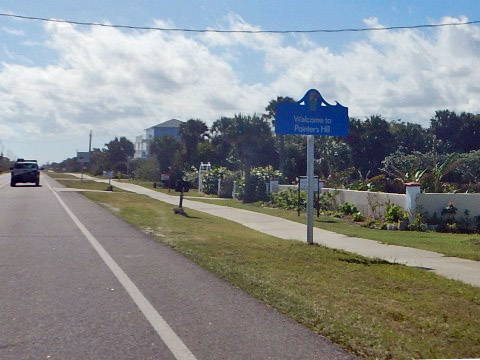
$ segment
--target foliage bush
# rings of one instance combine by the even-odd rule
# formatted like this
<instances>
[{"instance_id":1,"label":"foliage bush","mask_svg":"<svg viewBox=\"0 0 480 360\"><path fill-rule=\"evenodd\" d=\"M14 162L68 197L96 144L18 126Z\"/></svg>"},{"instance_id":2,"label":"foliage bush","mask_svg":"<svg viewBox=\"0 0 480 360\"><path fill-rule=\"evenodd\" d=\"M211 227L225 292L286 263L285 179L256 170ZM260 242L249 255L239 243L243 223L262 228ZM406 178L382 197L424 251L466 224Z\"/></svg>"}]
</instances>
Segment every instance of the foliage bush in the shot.
<instances>
[{"instance_id":1,"label":"foliage bush","mask_svg":"<svg viewBox=\"0 0 480 360\"><path fill-rule=\"evenodd\" d=\"M232 173L233 174L225 174L222 180L221 179L221 184L220 193L217 195L222 198L232 198L234 180L235 182L237 177L236 175Z\"/></svg>"},{"instance_id":2,"label":"foliage bush","mask_svg":"<svg viewBox=\"0 0 480 360\"><path fill-rule=\"evenodd\" d=\"M240 183L238 194L237 197L245 202L266 201L270 199L267 193L267 187L266 183L272 179L280 178L282 175L280 171L274 170L272 166L265 167L258 167L251 169L250 174L247 178L243 179Z\"/></svg>"},{"instance_id":3,"label":"foliage bush","mask_svg":"<svg viewBox=\"0 0 480 360\"><path fill-rule=\"evenodd\" d=\"M135 162L135 171L134 169L135 178L138 178L150 181L158 181L160 178L160 173L158 167L158 161L154 158L147 159L140 159ZM103 170L103 168L98 168L101 169Z\"/></svg>"},{"instance_id":4,"label":"foliage bush","mask_svg":"<svg viewBox=\"0 0 480 360\"><path fill-rule=\"evenodd\" d=\"M408 225L408 230L413 231L419 231L423 232L428 230L428 226L426 223L425 218L425 214L424 214L420 212L416 214L414 219L411 224Z\"/></svg>"},{"instance_id":5,"label":"foliage bush","mask_svg":"<svg viewBox=\"0 0 480 360\"><path fill-rule=\"evenodd\" d=\"M359 212L355 205L354 205L347 202L344 203L338 207L338 211L344 215L352 215Z\"/></svg>"},{"instance_id":6,"label":"foliage bush","mask_svg":"<svg viewBox=\"0 0 480 360\"><path fill-rule=\"evenodd\" d=\"M233 172L224 167L216 167L207 172L202 179L203 187L203 192L206 194L217 194L218 190L218 179L223 179L226 175L231 176Z\"/></svg>"},{"instance_id":7,"label":"foliage bush","mask_svg":"<svg viewBox=\"0 0 480 360\"><path fill-rule=\"evenodd\" d=\"M399 206L395 204L388 204L387 207L384 217L385 221L393 223L397 223L399 221L404 221L408 220L408 215L406 211L402 208Z\"/></svg>"},{"instance_id":8,"label":"foliage bush","mask_svg":"<svg viewBox=\"0 0 480 360\"><path fill-rule=\"evenodd\" d=\"M352 217L353 221L357 222L361 222L365 221L365 218L363 214L358 211L354 213L353 212Z\"/></svg>"},{"instance_id":9,"label":"foliage bush","mask_svg":"<svg viewBox=\"0 0 480 360\"><path fill-rule=\"evenodd\" d=\"M288 190L272 194L271 201L271 206L282 208L288 210L296 210L299 206L301 211L305 211L307 202L307 196L306 192L300 192L300 203L298 200L298 193L296 190L288 189Z\"/></svg>"},{"instance_id":10,"label":"foliage bush","mask_svg":"<svg viewBox=\"0 0 480 360\"><path fill-rule=\"evenodd\" d=\"M182 180L188 181L192 184L198 184L198 170L194 167L196 166L192 166L188 169L184 169L182 172Z\"/></svg>"},{"instance_id":11,"label":"foliage bush","mask_svg":"<svg viewBox=\"0 0 480 360\"><path fill-rule=\"evenodd\" d=\"M318 200L317 207L318 205L320 211L328 211L335 210L336 206L335 196L337 195L338 191L334 190L336 191L328 191L322 192L318 199Z\"/></svg>"}]
</instances>

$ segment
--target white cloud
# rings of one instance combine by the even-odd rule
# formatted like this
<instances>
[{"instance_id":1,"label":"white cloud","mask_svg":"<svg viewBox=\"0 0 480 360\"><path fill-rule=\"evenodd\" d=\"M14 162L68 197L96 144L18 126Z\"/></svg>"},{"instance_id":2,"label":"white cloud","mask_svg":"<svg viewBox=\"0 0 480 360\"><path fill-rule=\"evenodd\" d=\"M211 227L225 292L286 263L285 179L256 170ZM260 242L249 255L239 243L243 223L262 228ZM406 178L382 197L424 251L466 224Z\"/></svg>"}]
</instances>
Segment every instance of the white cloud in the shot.
<instances>
[{"instance_id":1,"label":"white cloud","mask_svg":"<svg viewBox=\"0 0 480 360\"><path fill-rule=\"evenodd\" d=\"M93 128L97 134L135 136L147 127L170 118L201 118L210 123L221 116L240 112L247 113L263 111L269 100L281 94L299 98L309 88L318 88L329 102L337 101L349 107L351 116L376 114L413 121L427 121L437 108L480 112L480 73L477 65L480 52L480 29L476 26L446 27L428 32L428 36L417 30L379 31L369 33L362 41L350 44L343 52L334 52L305 36L299 36L295 45L287 44L282 36L271 34L215 34L193 35L153 31L123 31L106 28L82 28L64 24L50 24L45 27L49 37L48 46L58 57L58 63L46 66L28 66L5 62L0 69L0 129L5 137L46 136L70 136ZM259 79L255 83L243 81L237 68L238 62L249 61L242 54L244 49L262 58L263 68L271 80ZM231 14L228 27L238 29L260 29ZM365 20L369 26L381 26L376 18ZM466 20L445 18L444 22Z\"/></svg>"},{"instance_id":2,"label":"white cloud","mask_svg":"<svg viewBox=\"0 0 480 360\"><path fill-rule=\"evenodd\" d=\"M8 27L1 27L0 30L10 35L19 36L23 36L26 34L21 30L20 30Z\"/></svg>"}]
</instances>

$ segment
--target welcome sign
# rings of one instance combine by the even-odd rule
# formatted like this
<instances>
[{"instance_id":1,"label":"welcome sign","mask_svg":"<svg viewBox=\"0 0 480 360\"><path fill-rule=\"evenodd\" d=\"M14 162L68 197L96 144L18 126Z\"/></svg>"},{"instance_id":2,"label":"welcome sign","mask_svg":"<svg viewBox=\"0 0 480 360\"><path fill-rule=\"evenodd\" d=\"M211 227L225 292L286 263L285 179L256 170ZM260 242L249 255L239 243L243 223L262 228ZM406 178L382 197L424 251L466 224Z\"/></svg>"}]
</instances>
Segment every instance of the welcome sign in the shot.
<instances>
[{"instance_id":1,"label":"welcome sign","mask_svg":"<svg viewBox=\"0 0 480 360\"><path fill-rule=\"evenodd\" d=\"M343 106L337 102L335 106L326 102L317 90L311 88L300 101L292 103L290 102L277 103L275 121L276 119L275 131L278 134L309 135L324 136L347 136L349 127L348 108Z\"/></svg>"}]
</instances>

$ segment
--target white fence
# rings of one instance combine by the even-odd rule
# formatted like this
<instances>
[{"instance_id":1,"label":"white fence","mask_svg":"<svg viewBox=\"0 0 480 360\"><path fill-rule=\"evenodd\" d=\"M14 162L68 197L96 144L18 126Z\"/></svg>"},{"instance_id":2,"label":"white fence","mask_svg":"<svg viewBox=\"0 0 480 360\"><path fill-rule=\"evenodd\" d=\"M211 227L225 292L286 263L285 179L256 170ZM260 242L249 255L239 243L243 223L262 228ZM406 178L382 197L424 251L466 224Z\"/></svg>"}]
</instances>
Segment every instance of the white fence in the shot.
<instances>
[{"instance_id":1,"label":"white fence","mask_svg":"<svg viewBox=\"0 0 480 360\"><path fill-rule=\"evenodd\" d=\"M469 216L472 218L476 216L480 216L480 194L454 194L432 193L422 193L418 195L416 202L417 208L416 206L417 211L427 212L430 217L435 213L440 217L443 209L451 202L457 209L457 217L460 218L465 216L465 210L468 210Z\"/></svg>"},{"instance_id":2,"label":"white fence","mask_svg":"<svg viewBox=\"0 0 480 360\"><path fill-rule=\"evenodd\" d=\"M388 204L395 204L401 207L405 210L408 210L406 206L406 194L396 194L376 192L351 190L324 188L320 192L331 192L335 193L335 204L338 206L347 202L356 206L361 213L366 216L377 218L385 213Z\"/></svg>"},{"instance_id":3,"label":"white fence","mask_svg":"<svg viewBox=\"0 0 480 360\"><path fill-rule=\"evenodd\" d=\"M388 204L395 204L401 207L409 213L411 221L417 212L424 212L431 218L435 213L440 217L443 209L451 202L457 209L456 217L459 218L466 216L465 210L471 218L480 216L480 194L466 194L420 193L420 188L418 184L410 184L406 189L406 194L397 194L377 192L351 190L327 188L322 188L320 192L326 192L335 193L334 201L336 206L339 206L346 202L355 205L360 212L365 215L371 217L376 218L384 214ZM297 190L299 185L278 185L278 191L284 191L288 189Z\"/></svg>"}]
</instances>

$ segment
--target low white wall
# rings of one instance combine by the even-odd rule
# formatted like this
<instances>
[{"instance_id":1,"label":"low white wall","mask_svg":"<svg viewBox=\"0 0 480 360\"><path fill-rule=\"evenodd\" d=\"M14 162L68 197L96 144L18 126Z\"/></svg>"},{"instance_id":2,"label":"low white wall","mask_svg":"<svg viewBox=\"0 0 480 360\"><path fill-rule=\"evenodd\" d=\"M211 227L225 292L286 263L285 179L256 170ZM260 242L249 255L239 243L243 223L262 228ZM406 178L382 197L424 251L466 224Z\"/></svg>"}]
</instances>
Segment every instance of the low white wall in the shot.
<instances>
[{"instance_id":1,"label":"low white wall","mask_svg":"<svg viewBox=\"0 0 480 360\"><path fill-rule=\"evenodd\" d=\"M464 216L465 209L469 211L469 216L472 218L476 216L480 216L480 194L454 194L432 193L422 193L418 195L416 203L417 211L427 212L430 217L436 212L438 217L441 217L441 212L450 202L458 209L457 211L456 218L458 219Z\"/></svg>"},{"instance_id":2,"label":"low white wall","mask_svg":"<svg viewBox=\"0 0 480 360\"><path fill-rule=\"evenodd\" d=\"M278 185L278 192L285 191L287 191L289 189L296 190L298 189L298 185Z\"/></svg>"},{"instance_id":3,"label":"low white wall","mask_svg":"<svg viewBox=\"0 0 480 360\"><path fill-rule=\"evenodd\" d=\"M396 194L377 192L349 190L328 188L322 188L321 192L337 192L335 199L335 206L339 206L346 202L355 205L360 212L367 216L377 218L385 213L387 204L395 204L406 210L406 205L407 196L404 194ZM441 217L441 212L450 202L458 209L456 217L459 219L464 216L464 211L468 209L470 217L480 216L480 194L454 194L432 193L420 193L416 200L416 211L427 212L430 217L436 212L438 217ZM298 190L298 185L279 185L279 191L285 191L288 189Z\"/></svg>"},{"instance_id":4,"label":"low white wall","mask_svg":"<svg viewBox=\"0 0 480 360\"><path fill-rule=\"evenodd\" d=\"M406 194L395 194L378 192L362 191L338 189L327 188L323 188L321 192L337 192L335 199L336 205L338 206L346 202L355 205L360 212L366 216L377 218L385 213L387 204L395 204L405 209L406 203Z\"/></svg>"}]
</instances>

